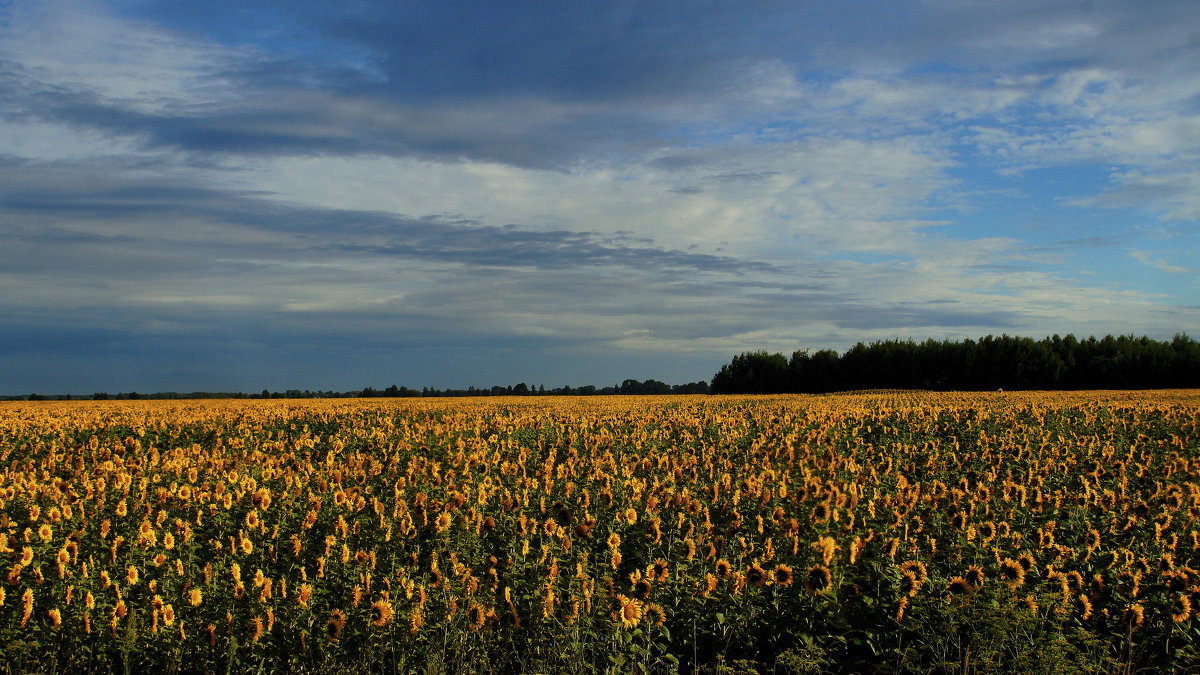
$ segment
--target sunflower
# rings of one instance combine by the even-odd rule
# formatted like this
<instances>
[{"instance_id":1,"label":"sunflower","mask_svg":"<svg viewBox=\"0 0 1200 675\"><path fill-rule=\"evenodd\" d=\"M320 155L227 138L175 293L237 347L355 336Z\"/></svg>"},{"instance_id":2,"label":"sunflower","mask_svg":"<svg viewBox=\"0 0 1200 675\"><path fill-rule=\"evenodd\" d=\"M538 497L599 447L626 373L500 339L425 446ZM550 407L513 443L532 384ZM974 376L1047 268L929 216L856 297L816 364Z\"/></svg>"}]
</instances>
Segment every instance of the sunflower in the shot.
<instances>
[{"instance_id":1,"label":"sunflower","mask_svg":"<svg viewBox=\"0 0 1200 675\"><path fill-rule=\"evenodd\" d=\"M172 604L165 604L162 608L162 614L165 625L170 626L174 624L175 620L175 613Z\"/></svg>"},{"instance_id":2,"label":"sunflower","mask_svg":"<svg viewBox=\"0 0 1200 675\"><path fill-rule=\"evenodd\" d=\"M1193 610L1192 604L1189 595L1181 593L1176 596L1174 607L1174 611L1172 614L1172 620L1177 623L1185 622L1192 616Z\"/></svg>"},{"instance_id":3,"label":"sunflower","mask_svg":"<svg viewBox=\"0 0 1200 675\"><path fill-rule=\"evenodd\" d=\"M894 617L895 621L899 622L903 621L908 604L908 597L901 597L897 603L897 608Z\"/></svg>"},{"instance_id":4,"label":"sunflower","mask_svg":"<svg viewBox=\"0 0 1200 675\"><path fill-rule=\"evenodd\" d=\"M408 623L410 633L417 634L421 630L424 625L424 615L422 609L419 607L409 615Z\"/></svg>"},{"instance_id":5,"label":"sunflower","mask_svg":"<svg viewBox=\"0 0 1200 675\"><path fill-rule=\"evenodd\" d=\"M371 622L374 627L383 627L388 625L392 622L394 615L394 611L390 602L385 599L380 599L371 604Z\"/></svg>"},{"instance_id":6,"label":"sunflower","mask_svg":"<svg viewBox=\"0 0 1200 675\"><path fill-rule=\"evenodd\" d=\"M31 546L23 546L19 564L22 567L28 567L32 562L34 555Z\"/></svg>"},{"instance_id":7,"label":"sunflower","mask_svg":"<svg viewBox=\"0 0 1200 675\"><path fill-rule=\"evenodd\" d=\"M1010 558L1006 558L1000 563L999 575L1001 579L1014 589L1021 586L1025 583L1025 570L1023 566Z\"/></svg>"},{"instance_id":8,"label":"sunflower","mask_svg":"<svg viewBox=\"0 0 1200 675\"><path fill-rule=\"evenodd\" d=\"M637 598L644 599L648 598L652 590L652 585L648 578L639 578L632 584L632 592Z\"/></svg>"},{"instance_id":9,"label":"sunflower","mask_svg":"<svg viewBox=\"0 0 1200 675\"><path fill-rule=\"evenodd\" d=\"M1035 564L1035 560L1031 554L1028 553L1024 553L1017 557L1016 562L1023 568L1024 572L1028 573L1033 570Z\"/></svg>"},{"instance_id":10,"label":"sunflower","mask_svg":"<svg viewBox=\"0 0 1200 675\"><path fill-rule=\"evenodd\" d=\"M953 577L947 585L947 592L953 595L958 596L966 594L973 588L973 584L969 583L964 577L958 576L960 577Z\"/></svg>"},{"instance_id":11,"label":"sunflower","mask_svg":"<svg viewBox=\"0 0 1200 675\"><path fill-rule=\"evenodd\" d=\"M53 537L53 530L49 524L42 524L38 530L38 537L44 542L49 542Z\"/></svg>"},{"instance_id":12,"label":"sunflower","mask_svg":"<svg viewBox=\"0 0 1200 675\"><path fill-rule=\"evenodd\" d=\"M203 598L201 589L197 587L193 587L189 592L189 604L194 607L201 606Z\"/></svg>"},{"instance_id":13,"label":"sunflower","mask_svg":"<svg viewBox=\"0 0 1200 675\"><path fill-rule=\"evenodd\" d=\"M747 568L746 579L752 585L758 587L762 586L766 583L768 576L766 571L756 563Z\"/></svg>"},{"instance_id":14,"label":"sunflower","mask_svg":"<svg viewBox=\"0 0 1200 675\"><path fill-rule=\"evenodd\" d=\"M972 587L979 588L984 585L985 578L985 574L982 568L977 565L971 565L968 568L963 577Z\"/></svg>"},{"instance_id":15,"label":"sunflower","mask_svg":"<svg viewBox=\"0 0 1200 675\"><path fill-rule=\"evenodd\" d=\"M667 561L662 558L656 558L647 571L647 576L659 582L667 581L669 573L669 567Z\"/></svg>"},{"instance_id":16,"label":"sunflower","mask_svg":"<svg viewBox=\"0 0 1200 675\"><path fill-rule=\"evenodd\" d=\"M726 559L721 559L716 562L716 567L715 569L717 577L724 579L728 579L732 572L732 566Z\"/></svg>"},{"instance_id":17,"label":"sunflower","mask_svg":"<svg viewBox=\"0 0 1200 675\"><path fill-rule=\"evenodd\" d=\"M968 515L962 511L958 511L952 516L950 524L952 528L960 530L966 529L968 521Z\"/></svg>"},{"instance_id":18,"label":"sunflower","mask_svg":"<svg viewBox=\"0 0 1200 675\"><path fill-rule=\"evenodd\" d=\"M627 524L632 525L637 522L639 516L637 510L632 507L627 507L622 515Z\"/></svg>"},{"instance_id":19,"label":"sunflower","mask_svg":"<svg viewBox=\"0 0 1200 675\"><path fill-rule=\"evenodd\" d=\"M666 618L666 614L664 609L661 605L654 603L648 603L646 607L646 619L656 626L661 626L665 624Z\"/></svg>"},{"instance_id":20,"label":"sunflower","mask_svg":"<svg viewBox=\"0 0 1200 675\"><path fill-rule=\"evenodd\" d=\"M313 588L311 584L304 583L306 584L301 584L297 597L297 601L300 606L307 607L311 597Z\"/></svg>"},{"instance_id":21,"label":"sunflower","mask_svg":"<svg viewBox=\"0 0 1200 675\"><path fill-rule=\"evenodd\" d=\"M126 576L129 586L135 585L138 581L139 575L137 568L130 564L127 568L127 572Z\"/></svg>"},{"instance_id":22,"label":"sunflower","mask_svg":"<svg viewBox=\"0 0 1200 675\"><path fill-rule=\"evenodd\" d=\"M1073 593L1078 593L1082 591L1084 583L1082 575L1076 571L1071 571L1066 573L1065 574L1069 590Z\"/></svg>"},{"instance_id":23,"label":"sunflower","mask_svg":"<svg viewBox=\"0 0 1200 675\"><path fill-rule=\"evenodd\" d=\"M471 602L466 613L468 628L471 632L476 632L482 628L487 617L487 613L481 605Z\"/></svg>"},{"instance_id":24,"label":"sunflower","mask_svg":"<svg viewBox=\"0 0 1200 675\"><path fill-rule=\"evenodd\" d=\"M618 619L621 626L625 628L632 628L636 627L643 617L645 612L644 605L640 601L618 594L616 598L619 605L619 610Z\"/></svg>"},{"instance_id":25,"label":"sunflower","mask_svg":"<svg viewBox=\"0 0 1200 675\"><path fill-rule=\"evenodd\" d=\"M782 563L777 564L772 572L772 576L775 584L782 587L790 586L794 580L794 576L793 569L789 566Z\"/></svg>"},{"instance_id":26,"label":"sunflower","mask_svg":"<svg viewBox=\"0 0 1200 675\"><path fill-rule=\"evenodd\" d=\"M54 608L49 610L48 610L47 614L50 619L52 627L57 629L61 626L62 620L60 610Z\"/></svg>"},{"instance_id":27,"label":"sunflower","mask_svg":"<svg viewBox=\"0 0 1200 675\"><path fill-rule=\"evenodd\" d=\"M1134 628L1141 627L1144 622L1144 607L1139 603L1134 603L1125 609L1125 618Z\"/></svg>"},{"instance_id":28,"label":"sunflower","mask_svg":"<svg viewBox=\"0 0 1200 675\"><path fill-rule=\"evenodd\" d=\"M978 525L977 530L983 543L989 543L997 535L995 524L991 521L987 521Z\"/></svg>"},{"instance_id":29,"label":"sunflower","mask_svg":"<svg viewBox=\"0 0 1200 675\"><path fill-rule=\"evenodd\" d=\"M1026 595L1025 597L1018 600L1017 605L1020 609L1035 613L1036 613L1039 607L1036 598L1032 595Z\"/></svg>"},{"instance_id":30,"label":"sunflower","mask_svg":"<svg viewBox=\"0 0 1200 675\"><path fill-rule=\"evenodd\" d=\"M438 533L444 532L450 528L452 524L452 517L449 512L443 511L438 516L435 522L435 528Z\"/></svg>"},{"instance_id":31,"label":"sunflower","mask_svg":"<svg viewBox=\"0 0 1200 675\"><path fill-rule=\"evenodd\" d=\"M339 640L347 622L347 617L344 611L340 609L333 609L326 623L326 633L330 640Z\"/></svg>"},{"instance_id":32,"label":"sunflower","mask_svg":"<svg viewBox=\"0 0 1200 675\"><path fill-rule=\"evenodd\" d=\"M901 575L899 582L899 589L902 596L907 597L913 597L918 593L922 584L919 578L911 571L904 571Z\"/></svg>"},{"instance_id":33,"label":"sunflower","mask_svg":"<svg viewBox=\"0 0 1200 675\"><path fill-rule=\"evenodd\" d=\"M829 507L828 503L822 502L815 505L810 514L810 521L816 523L825 521L829 516Z\"/></svg>"},{"instance_id":34,"label":"sunflower","mask_svg":"<svg viewBox=\"0 0 1200 675\"><path fill-rule=\"evenodd\" d=\"M926 565L922 562L917 560L910 560L900 565L899 568L902 573L908 572L913 574L920 583L925 583L928 579L928 573Z\"/></svg>"},{"instance_id":35,"label":"sunflower","mask_svg":"<svg viewBox=\"0 0 1200 675\"><path fill-rule=\"evenodd\" d=\"M23 616L21 622L21 627L24 627L32 615L34 602L33 593L30 588L26 588L22 595Z\"/></svg>"},{"instance_id":36,"label":"sunflower","mask_svg":"<svg viewBox=\"0 0 1200 675\"><path fill-rule=\"evenodd\" d=\"M620 536L616 533L612 533L607 540L607 544L610 549L615 551L619 548L621 544L621 540Z\"/></svg>"},{"instance_id":37,"label":"sunflower","mask_svg":"<svg viewBox=\"0 0 1200 675\"><path fill-rule=\"evenodd\" d=\"M1083 620L1091 619L1093 608L1091 601L1087 595L1079 595L1077 599L1080 611L1080 618Z\"/></svg>"},{"instance_id":38,"label":"sunflower","mask_svg":"<svg viewBox=\"0 0 1200 675\"><path fill-rule=\"evenodd\" d=\"M829 568L823 565L814 565L807 570L804 583L805 587L814 595L822 593L826 591L831 587L832 581L832 576Z\"/></svg>"}]
</instances>

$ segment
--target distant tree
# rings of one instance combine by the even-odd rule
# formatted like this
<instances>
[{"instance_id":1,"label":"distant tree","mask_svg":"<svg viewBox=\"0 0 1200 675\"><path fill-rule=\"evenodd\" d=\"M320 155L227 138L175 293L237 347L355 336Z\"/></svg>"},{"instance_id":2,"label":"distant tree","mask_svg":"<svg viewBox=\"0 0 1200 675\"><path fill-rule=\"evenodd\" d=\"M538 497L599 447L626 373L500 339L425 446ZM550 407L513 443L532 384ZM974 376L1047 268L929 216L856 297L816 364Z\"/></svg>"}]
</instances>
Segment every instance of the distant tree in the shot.
<instances>
[{"instance_id":1,"label":"distant tree","mask_svg":"<svg viewBox=\"0 0 1200 675\"><path fill-rule=\"evenodd\" d=\"M789 390L788 361L782 354L771 354L764 351L744 353L734 357L733 361L722 368L713 378L711 388L714 393L754 393L759 394L784 392Z\"/></svg>"},{"instance_id":2,"label":"distant tree","mask_svg":"<svg viewBox=\"0 0 1200 675\"><path fill-rule=\"evenodd\" d=\"M957 342L929 340L919 344L911 340L890 340L856 344L840 356L828 349L811 354L805 350L797 351L785 362L782 355L748 351L736 357L713 377L712 393L766 393L778 391L809 392L880 388L988 390L993 389L1130 388L1200 387L1200 344L1180 333L1169 344L1144 337L1129 336L1077 339L1073 335L1048 337L1041 340L1004 335ZM780 380L780 363L786 365L786 375Z\"/></svg>"}]
</instances>

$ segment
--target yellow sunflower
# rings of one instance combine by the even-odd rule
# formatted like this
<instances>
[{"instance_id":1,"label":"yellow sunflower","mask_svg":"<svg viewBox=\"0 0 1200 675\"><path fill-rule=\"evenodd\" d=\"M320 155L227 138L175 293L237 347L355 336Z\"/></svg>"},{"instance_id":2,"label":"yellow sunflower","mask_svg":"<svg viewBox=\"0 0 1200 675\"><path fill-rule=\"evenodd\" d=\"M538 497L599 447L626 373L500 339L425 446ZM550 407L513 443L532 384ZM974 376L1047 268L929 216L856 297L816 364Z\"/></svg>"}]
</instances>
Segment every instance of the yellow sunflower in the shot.
<instances>
[{"instance_id":1,"label":"yellow sunflower","mask_svg":"<svg viewBox=\"0 0 1200 675\"><path fill-rule=\"evenodd\" d=\"M388 625L392 622L394 615L394 611L390 602L385 599L380 599L372 603L371 610L372 617L371 622L374 627L383 627Z\"/></svg>"},{"instance_id":2,"label":"yellow sunflower","mask_svg":"<svg viewBox=\"0 0 1200 675\"><path fill-rule=\"evenodd\" d=\"M622 627L627 628L632 628L636 627L643 617L645 612L644 605L640 601L618 594L617 599L619 606L619 612L618 619Z\"/></svg>"},{"instance_id":3,"label":"yellow sunflower","mask_svg":"<svg viewBox=\"0 0 1200 675\"><path fill-rule=\"evenodd\" d=\"M347 622L347 617L344 611L337 609L333 609L326 623L326 632L329 639L336 641L341 637Z\"/></svg>"}]
</instances>

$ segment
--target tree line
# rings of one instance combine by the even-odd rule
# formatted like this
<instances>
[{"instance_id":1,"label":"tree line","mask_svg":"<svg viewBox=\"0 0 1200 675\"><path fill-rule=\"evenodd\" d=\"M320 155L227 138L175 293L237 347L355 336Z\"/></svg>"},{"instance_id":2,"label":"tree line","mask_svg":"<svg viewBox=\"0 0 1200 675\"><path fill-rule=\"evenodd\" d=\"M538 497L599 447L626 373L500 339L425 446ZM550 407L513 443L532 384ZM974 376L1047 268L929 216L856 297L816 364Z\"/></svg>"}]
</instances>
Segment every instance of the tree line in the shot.
<instances>
[{"instance_id":1,"label":"tree line","mask_svg":"<svg viewBox=\"0 0 1200 675\"><path fill-rule=\"evenodd\" d=\"M790 358L782 354L754 351L740 354L713 376L710 389L713 394L754 393L816 393L868 389L980 390L1011 389L1143 389L1200 387L1200 343L1180 332L1170 342L1131 336L1078 339L1073 335L1047 337L1040 340L1005 335L955 341L885 340L858 344L840 355L834 350L794 351Z\"/></svg>"},{"instance_id":2,"label":"tree line","mask_svg":"<svg viewBox=\"0 0 1200 675\"><path fill-rule=\"evenodd\" d=\"M592 385L573 387L569 385L548 389L543 385L531 386L523 382L513 385L496 385L489 388L477 388L473 386L463 389L424 387L420 390L394 384L382 389L371 387L346 391L305 390L291 389L284 391L263 390L259 393L231 392L163 392L144 394L136 392L119 393L97 392L90 395L61 394L49 395L36 393L16 396L0 396L0 400L87 400L192 399L270 399L446 397L521 396L665 395L709 394L709 384L704 381L673 385L652 379L645 380L627 379L617 385L599 387Z\"/></svg>"}]
</instances>

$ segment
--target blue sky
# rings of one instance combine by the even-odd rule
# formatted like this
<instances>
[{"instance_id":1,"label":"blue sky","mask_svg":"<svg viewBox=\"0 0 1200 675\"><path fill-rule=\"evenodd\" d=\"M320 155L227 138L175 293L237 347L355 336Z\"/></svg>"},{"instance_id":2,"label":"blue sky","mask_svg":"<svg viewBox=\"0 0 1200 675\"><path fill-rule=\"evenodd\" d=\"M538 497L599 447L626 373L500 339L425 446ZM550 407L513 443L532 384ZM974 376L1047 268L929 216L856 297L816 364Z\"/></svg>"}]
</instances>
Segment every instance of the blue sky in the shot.
<instances>
[{"instance_id":1,"label":"blue sky","mask_svg":"<svg viewBox=\"0 0 1200 675\"><path fill-rule=\"evenodd\" d=\"M707 379L734 354L747 350L844 349L858 341L1015 335L1200 334L1200 3L1013 0L898 2L178 2L0 1L0 393L361 388L367 386L605 385L631 378L679 383Z\"/></svg>"}]
</instances>

